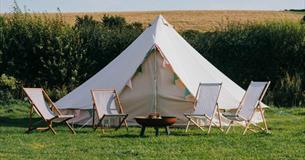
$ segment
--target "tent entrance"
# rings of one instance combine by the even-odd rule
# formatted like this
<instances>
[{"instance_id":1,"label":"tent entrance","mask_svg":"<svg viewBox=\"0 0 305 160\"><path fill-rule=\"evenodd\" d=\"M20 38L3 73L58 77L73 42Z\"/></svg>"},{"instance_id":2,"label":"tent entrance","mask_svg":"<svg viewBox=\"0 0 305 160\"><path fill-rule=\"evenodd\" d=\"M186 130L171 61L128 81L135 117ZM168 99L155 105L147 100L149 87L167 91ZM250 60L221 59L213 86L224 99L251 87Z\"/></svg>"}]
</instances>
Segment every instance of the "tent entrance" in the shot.
<instances>
[{"instance_id":1,"label":"tent entrance","mask_svg":"<svg viewBox=\"0 0 305 160\"><path fill-rule=\"evenodd\" d=\"M139 67L134 75L130 80L121 93L120 96L121 101L126 113L130 113L129 116L129 120L137 116L145 116L149 113L154 112L159 112L163 115L174 115L178 116L178 120L183 118L184 120L183 113L189 112L193 109L193 105L194 97L190 94L188 90L183 84L176 74L175 74L170 65L162 56L157 50L152 50L144 61Z\"/></svg>"}]
</instances>

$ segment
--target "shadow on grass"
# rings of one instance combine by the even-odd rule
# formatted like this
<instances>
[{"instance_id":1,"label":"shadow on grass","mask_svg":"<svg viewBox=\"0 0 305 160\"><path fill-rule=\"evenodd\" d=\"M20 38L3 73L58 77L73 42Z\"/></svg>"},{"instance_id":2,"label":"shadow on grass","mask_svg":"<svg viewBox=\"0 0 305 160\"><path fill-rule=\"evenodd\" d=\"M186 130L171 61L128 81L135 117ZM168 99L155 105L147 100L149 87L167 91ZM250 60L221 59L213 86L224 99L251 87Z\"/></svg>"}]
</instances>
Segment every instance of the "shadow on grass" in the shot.
<instances>
[{"instance_id":1,"label":"shadow on grass","mask_svg":"<svg viewBox=\"0 0 305 160\"><path fill-rule=\"evenodd\" d=\"M7 127L18 127L24 129L28 129L29 125L29 118L16 118L4 117L0 117L0 126ZM47 126L43 119L38 117L39 118L32 118L33 127L47 127ZM65 126L64 124L60 123L53 123L53 127L55 128L63 126Z\"/></svg>"},{"instance_id":2,"label":"shadow on grass","mask_svg":"<svg viewBox=\"0 0 305 160\"><path fill-rule=\"evenodd\" d=\"M80 125L75 125L75 130L77 134L100 134L101 139L102 138L148 138L155 137L155 131L151 130L147 132L146 133L144 137L140 137L140 130L142 130L138 127L130 127L130 129L128 133L124 128L119 129L121 130L115 131L111 129L110 130L106 129L104 134L99 130L94 131L91 127L87 126L83 127L78 126ZM170 135L165 135L167 134L163 132L165 131L160 131L160 135L158 136L165 137L167 136L172 137L177 137L200 136L217 136L222 135L224 136L226 135L217 130L212 130L210 134L207 134L207 131L205 132L198 131L197 129L190 129L187 133L182 129L176 128L172 128L171 131ZM28 128L29 118L16 118L4 117L0 117L0 126L5 127L18 127L25 130L24 131ZM261 132L255 133L251 133L249 134L254 134L259 137L270 136L272 135L272 129L275 129L279 131L284 130L284 128L268 128L271 130L271 134L269 133ZM37 117L38 118L33 118L34 127L35 126L46 126L44 122L41 118ZM67 127L62 123L54 123L54 128L57 130L66 130L63 128ZM232 132L234 133L230 133L226 136L232 136L242 134L242 131L233 129ZM305 132L304 130L303 135ZM7 131L10 132L10 130ZM59 128L56 127L61 127Z\"/></svg>"},{"instance_id":3,"label":"shadow on grass","mask_svg":"<svg viewBox=\"0 0 305 160\"><path fill-rule=\"evenodd\" d=\"M145 135L141 137L140 134L140 129L137 131L133 130L132 132L126 133L117 133L114 131L107 133L99 133L101 134L101 138L144 138L161 137L181 137L198 136L213 136L221 134L219 133L212 133L208 135L207 133L201 132L203 133L195 132L194 133L190 132L186 133L182 131L172 131L169 136L168 134L164 133L161 132L159 136L155 136L155 132L153 131L145 133Z\"/></svg>"},{"instance_id":4,"label":"shadow on grass","mask_svg":"<svg viewBox=\"0 0 305 160\"><path fill-rule=\"evenodd\" d=\"M181 132L174 132L174 131L169 135L174 136L180 136L178 137L185 136L204 136L209 135L205 132L200 132L202 133L195 131L197 132L192 131L194 132L190 131L186 132L188 133L184 132L179 131Z\"/></svg>"},{"instance_id":5,"label":"shadow on grass","mask_svg":"<svg viewBox=\"0 0 305 160\"><path fill-rule=\"evenodd\" d=\"M0 117L0 126L11 127L16 127L27 128L29 123L29 118L16 118L4 117ZM34 123L39 121L42 119L40 118L33 118L33 121Z\"/></svg>"},{"instance_id":6,"label":"shadow on grass","mask_svg":"<svg viewBox=\"0 0 305 160\"><path fill-rule=\"evenodd\" d=\"M115 138L113 139L120 138L140 138L140 136L136 134L128 134L130 133L122 134L116 134L118 135L114 134L102 134L101 132L101 138Z\"/></svg>"},{"instance_id":7,"label":"shadow on grass","mask_svg":"<svg viewBox=\"0 0 305 160\"><path fill-rule=\"evenodd\" d=\"M298 112L296 115L304 116L305 114L305 112Z\"/></svg>"}]
</instances>

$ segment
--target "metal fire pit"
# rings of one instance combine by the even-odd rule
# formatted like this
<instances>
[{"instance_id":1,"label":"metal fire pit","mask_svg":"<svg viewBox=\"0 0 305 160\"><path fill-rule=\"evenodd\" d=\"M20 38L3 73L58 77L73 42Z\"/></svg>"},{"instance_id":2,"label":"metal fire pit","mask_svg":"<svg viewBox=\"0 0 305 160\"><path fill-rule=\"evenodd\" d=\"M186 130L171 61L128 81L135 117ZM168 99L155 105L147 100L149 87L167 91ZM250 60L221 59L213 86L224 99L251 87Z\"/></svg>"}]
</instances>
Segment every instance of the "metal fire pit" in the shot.
<instances>
[{"instance_id":1,"label":"metal fire pit","mask_svg":"<svg viewBox=\"0 0 305 160\"><path fill-rule=\"evenodd\" d=\"M170 133L169 126L173 125L177 120L175 116L162 116L158 118L140 117L136 117L135 119L137 123L141 125L141 129L140 136L144 136L146 126L147 127L153 127L155 130L155 135L158 136L159 134L159 128L163 128L164 127L167 134L168 136Z\"/></svg>"}]
</instances>

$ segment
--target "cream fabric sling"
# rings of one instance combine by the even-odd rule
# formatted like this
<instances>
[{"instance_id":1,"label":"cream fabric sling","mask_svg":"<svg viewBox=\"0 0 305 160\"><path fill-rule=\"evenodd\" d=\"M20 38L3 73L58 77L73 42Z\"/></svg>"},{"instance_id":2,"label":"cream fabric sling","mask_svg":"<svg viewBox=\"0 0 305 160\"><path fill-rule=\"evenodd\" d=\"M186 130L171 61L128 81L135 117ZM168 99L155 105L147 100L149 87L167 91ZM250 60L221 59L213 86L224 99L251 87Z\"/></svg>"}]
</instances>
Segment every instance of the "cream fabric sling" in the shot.
<instances>
[{"instance_id":1,"label":"cream fabric sling","mask_svg":"<svg viewBox=\"0 0 305 160\"><path fill-rule=\"evenodd\" d=\"M96 130L97 127L101 126L103 120L108 117L117 118L119 119L119 123L116 129L116 130L120 128L123 122L124 124L125 122L126 129L128 129L128 126L126 120L128 114L124 114L123 108L120 101L119 97L114 89L93 89L95 90L91 90L93 101L93 109L96 113L97 117L97 124L95 124L95 112L93 115L93 128ZM102 126L102 130L103 132L103 128Z\"/></svg>"},{"instance_id":2,"label":"cream fabric sling","mask_svg":"<svg viewBox=\"0 0 305 160\"><path fill-rule=\"evenodd\" d=\"M226 132L227 133L228 133L232 125L235 121L241 122L245 122L245 129L243 133L244 134L245 134L251 124L258 128L259 128L263 130L268 131L267 124L264 115L261 103L264 96L270 84L270 80L269 82L257 82L251 81L251 82L240 104L236 113L232 115L233 114L225 114L224 112L223 116L227 118L231 121ZM264 128L260 128L257 124L252 121L252 117L257 109L261 114L264 124ZM255 130L251 129L249 130L253 131Z\"/></svg>"},{"instance_id":3,"label":"cream fabric sling","mask_svg":"<svg viewBox=\"0 0 305 160\"><path fill-rule=\"evenodd\" d=\"M30 122L28 132L32 131L33 130L48 130L50 129L55 135L56 133L52 126L52 122L65 122L68 127L71 131L71 132L75 134L75 132L71 126L66 122L74 117L74 115L63 115L57 108L46 93L42 88L23 88L24 91L29 99L29 100L32 105L31 104L30 115ZM40 128L36 127L36 128L32 126L32 122L33 110L42 117L49 127L45 128Z\"/></svg>"},{"instance_id":4,"label":"cream fabric sling","mask_svg":"<svg viewBox=\"0 0 305 160\"><path fill-rule=\"evenodd\" d=\"M189 114L184 114L185 116L188 120L186 130L187 133L188 129L188 128L191 122L193 123L202 130L204 131L204 130L196 120L201 119L207 119L209 122L209 126L208 133L210 133L211 127L213 123L216 126L222 131L221 127L221 123L218 105L218 103L217 103L222 84L220 83L200 83L198 89L194 106L194 112L193 112ZM218 114L219 126L218 126L213 122L216 112L218 112Z\"/></svg>"}]
</instances>

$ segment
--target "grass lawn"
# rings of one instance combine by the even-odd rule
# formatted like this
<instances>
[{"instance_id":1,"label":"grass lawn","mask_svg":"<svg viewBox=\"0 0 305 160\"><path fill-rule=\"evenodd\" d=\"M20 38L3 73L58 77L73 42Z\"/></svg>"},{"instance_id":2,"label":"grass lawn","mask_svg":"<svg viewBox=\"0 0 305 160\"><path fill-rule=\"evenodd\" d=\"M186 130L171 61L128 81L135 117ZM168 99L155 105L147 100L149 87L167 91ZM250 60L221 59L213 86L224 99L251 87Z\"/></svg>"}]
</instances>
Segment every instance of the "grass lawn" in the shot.
<instances>
[{"instance_id":1,"label":"grass lawn","mask_svg":"<svg viewBox=\"0 0 305 160\"><path fill-rule=\"evenodd\" d=\"M0 159L213 159L304 159L305 155L305 108L284 109L282 108L270 108L267 112L266 116L272 134L260 133L249 133L243 136L241 128L235 127L229 134L225 135L214 128L209 136L197 129L192 129L189 133L185 133L183 129L172 129L172 135L168 136L163 134L155 138L153 129L148 129L144 138L138 136L140 129L136 127L130 127L128 134L124 128L117 131L107 129L104 135L98 130L94 133L91 128L76 129L77 135L72 135L66 127L60 126L54 128L59 132L56 136L49 132L35 132L31 134L23 133L26 131L28 119L28 103L17 102L9 105L0 105Z\"/></svg>"}]
</instances>

